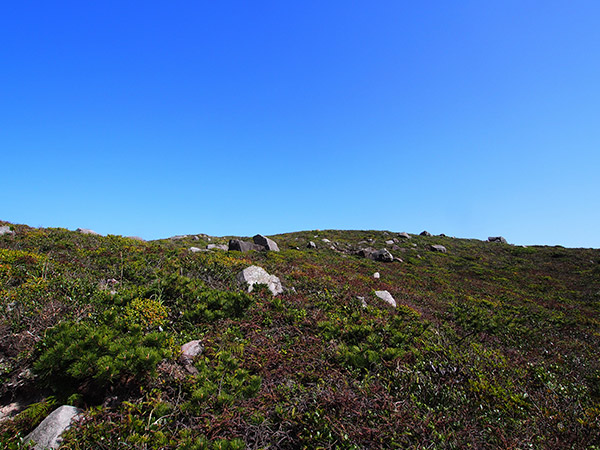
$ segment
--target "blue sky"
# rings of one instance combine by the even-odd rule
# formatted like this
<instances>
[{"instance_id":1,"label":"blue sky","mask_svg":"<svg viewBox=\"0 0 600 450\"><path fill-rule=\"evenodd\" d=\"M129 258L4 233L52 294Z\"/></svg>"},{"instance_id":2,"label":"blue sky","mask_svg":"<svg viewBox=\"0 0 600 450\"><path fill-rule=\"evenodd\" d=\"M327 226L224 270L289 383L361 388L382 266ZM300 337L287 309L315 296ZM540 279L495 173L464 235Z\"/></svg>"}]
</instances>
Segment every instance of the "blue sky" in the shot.
<instances>
[{"instance_id":1,"label":"blue sky","mask_svg":"<svg viewBox=\"0 0 600 450\"><path fill-rule=\"evenodd\" d=\"M307 1L134 2L4 2L0 12L0 146L1 161L0 219L36 226L93 229L104 234L137 235L151 240L176 234L250 235L314 229L383 229L477 238L503 234L511 243L600 247L600 30L598 1L506 1L501 2Z\"/></svg>"}]
</instances>

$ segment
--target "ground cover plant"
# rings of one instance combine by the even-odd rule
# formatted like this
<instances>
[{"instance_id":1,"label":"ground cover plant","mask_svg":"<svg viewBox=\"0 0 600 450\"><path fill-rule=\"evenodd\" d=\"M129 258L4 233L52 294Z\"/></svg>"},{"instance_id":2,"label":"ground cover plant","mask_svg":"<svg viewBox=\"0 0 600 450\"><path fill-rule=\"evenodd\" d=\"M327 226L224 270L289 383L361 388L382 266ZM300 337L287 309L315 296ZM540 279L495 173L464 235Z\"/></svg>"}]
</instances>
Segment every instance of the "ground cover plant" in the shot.
<instances>
[{"instance_id":1,"label":"ground cover plant","mask_svg":"<svg viewBox=\"0 0 600 450\"><path fill-rule=\"evenodd\" d=\"M68 403L83 409L81 419L64 434L63 448L218 449L371 449L375 448L454 449L518 448L523 449L600 449L600 250L537 246L525 247L440 236L406 236L390 231L307 231L270 236L279 244L280 252L189 251L212 244L226 244L230 237L187 236L148 242L116 236L99 236L58 229L40 229L0 222L15 233L0 235L0 405L18 400L29 405L21 413L0 421L0 448L24 448L22 440L55 407ZM275 297L262 285L248 293L235 276L249 265L258 265L281 279L285 292ZM382 263L356 255L359 248L387 248L397 260ZM204 351L191 362L181 359L181 344L199 339ZM394 308L374 295L374 291L390 291L398 304ZM431 245L444 245L446 253L431 251Z\"/></svg>"}]
</instances>

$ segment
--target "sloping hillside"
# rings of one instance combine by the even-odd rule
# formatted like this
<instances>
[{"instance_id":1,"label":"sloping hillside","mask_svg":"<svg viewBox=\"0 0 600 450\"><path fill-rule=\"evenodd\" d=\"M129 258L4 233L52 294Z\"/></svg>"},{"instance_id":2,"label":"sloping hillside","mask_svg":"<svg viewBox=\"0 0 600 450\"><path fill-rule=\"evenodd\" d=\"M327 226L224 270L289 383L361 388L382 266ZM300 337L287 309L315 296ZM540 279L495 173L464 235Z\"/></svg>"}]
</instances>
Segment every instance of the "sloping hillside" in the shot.
<instances>
[{"instance_id":1,"label":"sloping hillside","mask_svg":"<svg viewBox=\"0 0 600 450\"><path fill-rule=\"evenodd\" d=\"M406 235L383 231L307 231L271 236L281 251L227 251L206 245L227 244L232 237L182 236L151 242L111 235L106 237L61 229L40 229L0 222L11 230L0 237L0 405L30 406L0 423L0 448L21 449L21 440L54 408L69 403L84 411L64 435L63 448L76 449L261 449L490 448L549 449L553 448L600 449L600 250L534 246L528 247L439 236ZM237 278L240 271L255 264L280 279L284 291L275 297L265 286L256 284L250 294ZM198 340L203 352L193 358L182 357L181 345ZM388 249L394 261L376 261L370 249ZM377 297L375 291L388 291L396 302L396 307Z\"/></svg>"}]
</instances>

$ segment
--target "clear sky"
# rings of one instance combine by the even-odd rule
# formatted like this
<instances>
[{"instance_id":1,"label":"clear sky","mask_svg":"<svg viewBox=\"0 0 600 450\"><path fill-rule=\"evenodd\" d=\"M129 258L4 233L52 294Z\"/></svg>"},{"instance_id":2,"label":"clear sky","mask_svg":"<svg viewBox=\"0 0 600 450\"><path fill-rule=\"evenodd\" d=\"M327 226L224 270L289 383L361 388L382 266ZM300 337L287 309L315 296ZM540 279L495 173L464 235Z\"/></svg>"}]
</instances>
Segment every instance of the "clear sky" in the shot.
<instances>
[{"instance_id":1,"label":"clear sky","mask_svg":"<svg viewBox=\"0 0 600 450\"><path fill-rule=\"evenodd\" d=\"M375 1L117 1L5 1L0 8L0 219L42 227L91 228L103 234L137 235L150 240L178 234L249 235L316 229L383 229L484 239L502 234L510 243L600 247L600 11L599 1Z\"/></svg>"}]
</instances>

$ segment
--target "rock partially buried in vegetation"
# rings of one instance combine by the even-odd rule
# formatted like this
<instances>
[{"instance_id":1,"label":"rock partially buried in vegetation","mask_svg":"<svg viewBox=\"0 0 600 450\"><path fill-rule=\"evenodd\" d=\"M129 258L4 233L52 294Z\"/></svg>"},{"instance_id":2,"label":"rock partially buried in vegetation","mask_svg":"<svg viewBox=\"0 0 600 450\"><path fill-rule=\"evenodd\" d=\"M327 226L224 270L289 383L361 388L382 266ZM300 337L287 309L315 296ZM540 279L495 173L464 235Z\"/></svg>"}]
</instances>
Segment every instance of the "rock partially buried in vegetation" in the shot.
<instances>
[{"instance_id":1,"label":"rock partially buried in vegetation","mask_svg":"<svg viewBox=\"0 0 600 450\"><path fill-rule=\"evenodd\" d=\"M272 240L271 239L259 234L258 234L253 237L253 239L254 243L263 247L267 250L270 251L279 251L278 245Z\"/></svg>"},{"instance_id":2,"label":"rock partially buried in vegetation","mask_svg":"<svg viewBox=\"0 0 600 450\"><path fill-rule=\"evenodd\" d=\"M507 242L505 238L501 236L497 236L495 237L488 237L488 241L490 242L501 243L506 244Z\"/></svg>"},{"instance_id":3,"label":"rock partially buried in vegetation","mask_svg":"<svg viewBox=\"0 0 600 450\"><path fill-rule=\"evenodd\" d=\"M201 252L203 250L197 247L191 247L190 246L189 251L193 253Z\"/></svg>"},{"instance_id":4,"label":"rock partially buried in vegetation","mask_svg":"<svg viewBox=\"0 0 600 450\"><path fill-rule=\"evenodd\" d=\"M258 266L250 266L239 273L237 276L238 281L244 284L248 284L248 292L252 291L255 284L265 284L274 296L284 292L280 281L278 277L269 274L262 268Z\"/></svg>"},{"instance_id":5,"label":"rock partially buried in vegetation","mask_svg":"<svg viewBox=\"0 0 600 450\"><path fill-rule=\"evenodd\" d=\"M0 236L6 234L13 235L16 233L12 230L11 230L9 226L1 226L0 229Z\"/></svg>"},{"instance_id":6,"label":"rock partially buried in vegetation","mask_svg":"<svg viewBox=\"0 0 600 450\"><path fill-rule=\"evenodd\" d=\"M393 255L385 248L379 250L375 250L375 249L371 247L367 247L359 250L357 253L359 256L377 261L388 262L392 262L394 259Z\"/></svg>"},{"instance_id":7,"label":"rock partially buried in vegetation","mask_svg":"<svg viewBox=\"0 0 600 450\"><path fill-rule=\"evenodd\" d=\"M420 236L431 237L432 235L431 233L425 230L426 231L421 232L420 235Z\"/></svg>"},{"instance_id":8,"label":"rock partially buried in vegetation","mask_svg":"<svg viewBox=\"0 0 600 450\"><path fill-rule=\"evenodd\" d=\"M57 449L62 441L61 436L72 424L81 413L81 410L73 406L63 405L55 410L44 419L25 439L26 442L31 441L36 445L32 446L33 450L53 449Z\"/></svg>"},{"instance_id":9,"label":"rock partially buried in vegetation","mask_svg":"<svg viewBox=\"0 0 600 450\"><path fill-rule=\"evenodd\" d=\"M384 248L382 249L377 251L371 254L371 258L377 261L388 262L392 262L394 259L393 255L386 249Z\"/></svg>"},{"instance_id":10,"label":"rock partially buried in vegetation","mask_svg":"<svg viewBox=\"0 0 600 450\"><path fill-rule=\"evenodd\" d=\"M375 295L382 300L389 304L393 307L397 306L396 302L392 295L386 290L381 290L383 291L375 291Z\"/></svg>"},{"instance_id":11,"label":"rock partially buried in vegetation","mask_svg":"<svg viewBox=\"0 0 600 450\"><path fill-rule=\"evenodd\" d=\"M180 361L188 372L194 375L198 375L198 371L193 365L193 361L197 356L201 355L204 350L204 348L200 340L194 340L186 343L181 346L181 353Z\"/></svg>"},{"instance_id":12,"label":"rock partially buried in vegetation","mask_svg":"<svg viewBox=\"0 0 600 450\"><path fill-rule=\"evenodd\" d=\"M76 231L82 234L100 236L100 233L98 233L93 230L89 229L77 228Z\"/></svg>"},{"instance_id":13,"label":"rock partially buried in vegetation","mask_svg":"<svg viewBox=\"0 0 600 450\"><path fill-rule=\"evenodd\" d=\"M227 251L228 250L228 246L224 244L208 244L206 248L210 250L223 250Z\"/></svg>"},{"instance_id":14,"label":"rock partially buried in vegetation","mask_svg":"<svg viewBox=\"0 0 600 450\"><path fill-rule=\"evenodd\" d=\"M398 237L405 239L411 239L411 237L408 233L404 232L398 234Z\"/></svg>"},{"instance_id":15,"label":"rock partially buried in vegetation","mask_svg":"<svg viewBox=\"0 0 600 450\"><path fill-rule=\"evenodd\" d=\"M311 249L315 249L317 248L316 244L312 241L309 241L307 245L307 248Z\"/></svg>"},{"instance_id":16,"label":"rock partially buried in vegetation","mask_svg":"<svg viewBox=\"0 0 600 450\"><path fill-rule=\"evenodd\" d=\"M442 245L430 245L429 248L432 251L444 253L447 253L447 249Z\"/></svg>"}]
</instances>

